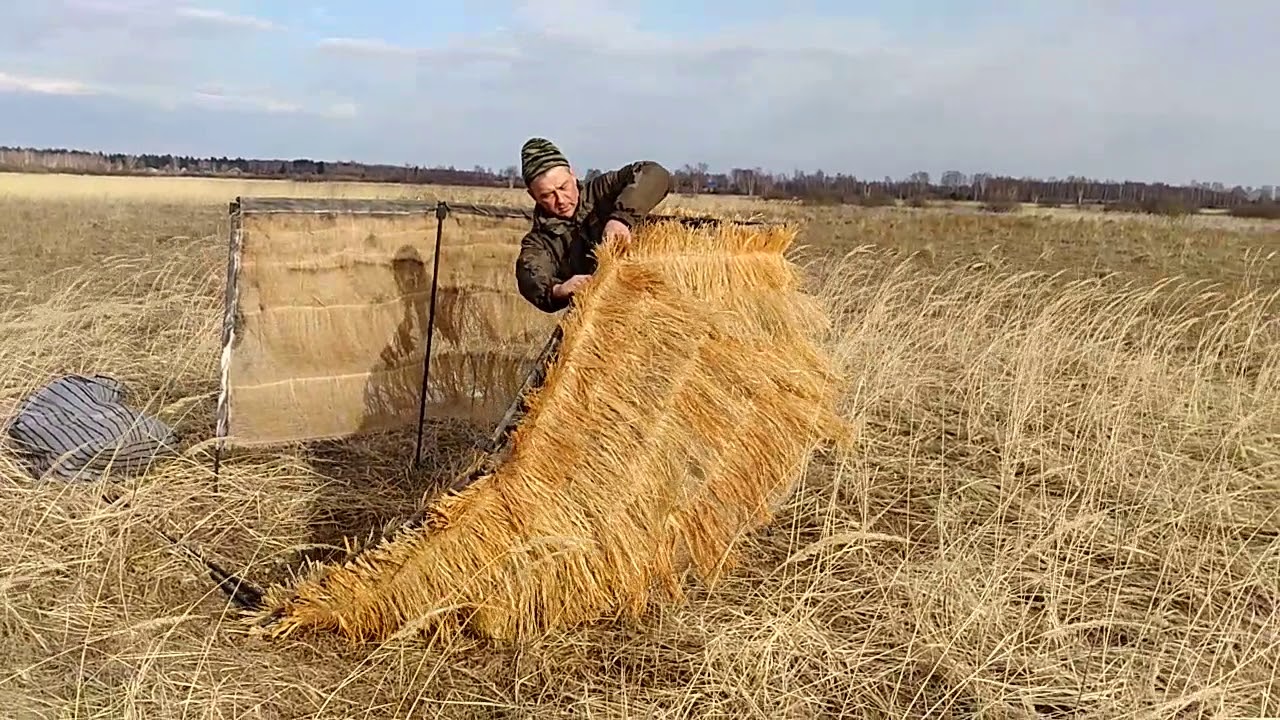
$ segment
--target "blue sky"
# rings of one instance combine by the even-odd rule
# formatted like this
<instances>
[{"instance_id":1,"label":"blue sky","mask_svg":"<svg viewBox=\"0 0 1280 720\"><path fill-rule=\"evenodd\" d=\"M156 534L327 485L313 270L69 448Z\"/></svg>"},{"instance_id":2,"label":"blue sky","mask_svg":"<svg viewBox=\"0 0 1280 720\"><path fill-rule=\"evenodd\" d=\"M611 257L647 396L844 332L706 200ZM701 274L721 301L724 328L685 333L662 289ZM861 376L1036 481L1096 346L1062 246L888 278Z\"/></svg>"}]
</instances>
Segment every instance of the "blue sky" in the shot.
<instances>
[{"instance_id":1,"label":"blue sky","mask_svg":"<svg viewBox=\"0 0 1280 720\"><path fill-rule=\"evenodd\" d=\"M520 142L534 134L556 139L582 170L649 157L674 167L702 161L719 170L737 166L853 172L866 178L955 169L1047 177L1077 174L1120 179L1280 184L1280 97L1265 91L1280 69L1280 1L1242 0L1216 4L1183 0L1085 0L1055 4L989 0L723 2L584 0L482 0L448 3L373 0L366 3L299 0L46 0L0 5L0 144L147 152L503 167L516 163Z\"/></svg>"}]
</instances>

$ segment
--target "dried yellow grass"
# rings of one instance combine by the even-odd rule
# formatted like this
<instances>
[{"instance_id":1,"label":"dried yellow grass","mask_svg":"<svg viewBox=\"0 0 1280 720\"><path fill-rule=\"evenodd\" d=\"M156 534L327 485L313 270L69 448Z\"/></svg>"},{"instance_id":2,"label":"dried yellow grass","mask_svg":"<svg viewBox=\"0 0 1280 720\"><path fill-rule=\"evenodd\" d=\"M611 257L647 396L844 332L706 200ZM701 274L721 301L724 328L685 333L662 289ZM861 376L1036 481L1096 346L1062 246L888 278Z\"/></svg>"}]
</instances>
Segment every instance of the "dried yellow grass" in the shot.
<instances>
[{"instance_id":1,"label":"dried yellow grass","mask_svg":"<svg viewBox=\"0 0 1280 720\"><path fill-rule=\"evenodd\" d=\"M320 182L291 180L166 176L100 176L65 174L0 173L0 198L19 201L122 202L139 202L149 204L170 204L203 210L211 204L224 208L229 200L238 196L316 198L339 198L446 199L455 202L524 207L529 205L529 196L523 187L503 188L468 186L366 182ZM744 196L671 194L660 204L660 212L682 212L743 217L766 211L775 211L788 204Z\"/></svg>"},{"instance_id":2,"label":"dried yellow grass","mask_svg":"<svg viewBox=\"0 0 1280 720\"><path fill-rule=\"evenodd\" d=\"M195 443L184 459L119 486L130 502L103 506L100 485L33 484L3 453L0 463L0 716L7 718L171 718L282 719L570 717L599 718L1275 718L1280 705L1280 228L1210 231L1183 222L1076 221L927 211L817 208L789 255L808 262L805 283L830 309L834 329L824 343L851 381L842 413L865 421L850 455L819 455L770 525L745 538L740 563L709 593L691 583L684 603L660 606L638 624L595 623L524 645L470 641L425 644L412 633L351 649L340 637L246 638L219 590L148 527L191 541L258 583L282 577L306 555L340 551L340 538L399 525L430 486L451 478L470 437L429 420L423 478L403 471L415 431L372 435L318 448L291 446L236 455L213 483L208 446L217 391L228 190L216 184L197 202L175 204L165 182L138 179L137 200L52 197L0 199L0 396L12 402L56 372L108 370L127 381L137 403L157 407Z\"/></svg>"},{"instance_id":3,"label":"dried yellow grass","mask_svg":"<svg viewBox=\"0 0 1280 720\"><path fill-rule=\"evenodd\" d=\"M335 631L355 640L382 639L421 617L438 620L449 629L470 628L484 636L515 639L606 616L638 617L651 599L678 599L686 570L713 584L730 563L738 536L765 522L805 470L812 452L821 444L848 438L849 425L834 409L844 385L821 342L830 322L818 300L801 292L798 272L782 255L796 237L794 229L726 227L698 231L668 222L644 229L629 252L605 248L595 277L563 321L564 339L543 387L531 396L529 411L513 437L511 454L494 473L430 506L427 521L338 567L328 567L294 587L271 588L265 613L278 637L304 630Z\"/></svg>"}]
</instances>

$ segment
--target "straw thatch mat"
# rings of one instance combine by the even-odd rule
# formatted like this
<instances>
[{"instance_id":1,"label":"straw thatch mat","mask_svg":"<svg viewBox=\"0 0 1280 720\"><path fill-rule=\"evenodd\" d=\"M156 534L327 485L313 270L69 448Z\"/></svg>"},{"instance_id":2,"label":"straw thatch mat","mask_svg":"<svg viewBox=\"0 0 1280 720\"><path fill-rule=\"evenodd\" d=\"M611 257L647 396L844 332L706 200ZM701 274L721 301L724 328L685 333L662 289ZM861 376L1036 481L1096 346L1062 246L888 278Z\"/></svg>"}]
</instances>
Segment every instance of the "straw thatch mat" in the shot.
<instances>
[{"instance_id":1,"label":"straw thatch mat","mask_svg":"<svg viewBox=\"0 0 1280 720\"><path fill-rule=\"evenodd\" d=\"M604 248L596 276L565 319L561 349L516 432L510 454L493 474L431 505L423 526L409 529L337 567L323 567L294 587L271 587L261 621L281 636L304 630L336 631L353 639L383 639L409 622L429 617L445 633L468 627L485 636L509 639L611 615L636 616L650 599L678 599L685 570L711 582L727 567L739 534L764 523L804 470L818 445L849 438L849 428L835 410L843 385L821 342L828 322L819 301L802 293L796 269L782 255L796 235L792 229L732 227L692 230L666 222L644 229L624 257Z\"/></svg>"},{"instance_id":2,"label":"straw thatch mat","mask_svg":"<svg viewBox=\"0 0 1280 720\"><path fill-rule=\"evenodd\" d=\"M429 214L380 215L277 213L244 215L237 283L237 326L227 378L230 433L235 443L246 446L339 437L405 426L417 422L437 220ZM432 415L455 415L488 424L499 415L522 380L521 365L537 352L555 321L526 303L514 290L513 266L528 220L455 213L446 218L442 240L429 399Z\"/></svg>"}]
</instances>

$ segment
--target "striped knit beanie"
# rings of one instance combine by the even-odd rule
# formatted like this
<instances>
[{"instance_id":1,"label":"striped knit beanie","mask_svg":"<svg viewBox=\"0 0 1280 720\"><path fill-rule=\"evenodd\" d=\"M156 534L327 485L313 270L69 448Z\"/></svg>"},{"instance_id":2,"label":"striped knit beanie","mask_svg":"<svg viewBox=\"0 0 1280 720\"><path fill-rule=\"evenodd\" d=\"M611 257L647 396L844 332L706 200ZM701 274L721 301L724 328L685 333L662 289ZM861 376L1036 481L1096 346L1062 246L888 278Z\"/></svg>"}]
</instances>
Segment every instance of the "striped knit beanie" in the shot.
<instances>
[{"instance_id":1,"label":"striped knit beanie","mask_svg":"<svg viewBox=\"0 0 1280 720\"><path fill-rule=\"evenodd\" d=\"M566 158L554 144L545 138L535 137L527 140L521 148L521 160L523 181L527 187L533 179L545 171L558 166L568 167L569 163Z\"/></svg>"}]
</instances>

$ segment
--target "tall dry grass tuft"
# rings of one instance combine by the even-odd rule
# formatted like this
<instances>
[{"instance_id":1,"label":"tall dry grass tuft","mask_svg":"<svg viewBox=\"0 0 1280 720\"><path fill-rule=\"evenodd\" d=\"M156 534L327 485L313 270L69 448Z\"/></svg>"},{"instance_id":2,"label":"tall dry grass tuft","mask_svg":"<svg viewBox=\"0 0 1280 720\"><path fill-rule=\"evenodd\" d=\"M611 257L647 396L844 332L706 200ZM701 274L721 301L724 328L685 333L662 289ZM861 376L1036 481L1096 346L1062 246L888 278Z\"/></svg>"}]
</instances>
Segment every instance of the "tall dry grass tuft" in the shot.
<instances>
[{"instance_id":1,"label":"tall dry grass tuft","mask_svg":"<svg viewBox=\"0 0 1280 720\"><path fill-rule=\"evenodd\" d=\"M505 463L458 494L430 504L427 521L337 567L326 567L295 586L272 588L263 614L279 637L307 630L335 631L353 639L384 639L419 619L450 634L467 626L486 636L518 640L602 617L639 618L651 600L668 601L681 596L682 576L690 572L709 582L724 573L740 535L765 522L805 468L816 445L840 439L848 430L832 411L841 386L819 344L828 324L819 304L799 291L800 279L782 255L794 240L795 230L728 227L702 232L666 222L643 229L625 254L603 250L599 269L562 324L564 338L542 388L532 395Z\"/></svg>"},{"instance_id":2,"label":"tall dry grass tuft","mask_svg":"<svg viewBox=\"0 0 1280 720\"><path fill-rule=\"evenodd\" d=\"M1071 282L1045 273L993 273L958 264L935 272L861 252L832 265L824 289L844 320L838 351L858 381L848 410L867 421L862 448L834 474L831 491L817 490L823 537L799 552L810 570L795 578L797 599L827 626L843 616L862 627L846 639L863 693L893 714L915 708L971 714L1080 712L1095 718L1140 711L1164 717L1196 711L1237 716L1280 712L1275 681L1280 662L1280 308L1275 290L1230 297L1203 283L1120 284L1102 279ZM864 685L879 671L886 675L878 689ZM832 598L863 600L837 610Z\"/></svg>"},{"instance_id":3,"label":"tall dry grass tuft","mask_svg":"<svg viewBox=\"0 0 1280 720\"><path fill-rule=\"evenodd\" d=\"M315 718L548 716L673 717L1274 717L1280 714L1280 347L1274 262L1249 281L1220 286L1143 279L1177 265L1211 277L1227 249L1182 245L1174 229L1117 221L1083 231L1048 220L984 218L950 224L921 212L921 219L868 218L854 229L888 248L971 242L975 252L944 265L868 249L813 261L811 286L837 321L826 345L851 383L840 412L862 427L852 451L815 463L769 527L741 541L738 566L710 593L692 584L684 603L655 606L634 622L598 622L508 648L464 638L428 646L408 635L355 648L328 637L271 641L244 635L213 585L151 529L191 540L256 580L280 579L330 531L354 532L347 509L388 520L408 514L421 488L398 475L404 454L368 452L358 477L306 447L238 456L215 484L201 448L143 478L114 482L123 499L107 504L103 486L32 482L0 451L0 716L18 718ZM153 204L23 202L0 205L12 222L0 225L1 282L10 290L0 308L0 397L8 401L60 370L113 371L196 441L212 431L224 249L217 208L183 213ZM1152 259L1139 273L1084 280L1027 271L1011 250L996 264L983 255L994 233L1007 248L1065 244L1044 263L1067 270L1138 249ZM1222 236L1223 245L1256 245L1255 236ZM448 443L432 434L431 451L447 461ZM32 237L61 242L31 254Z\"/></svg>"}]
</instances>

